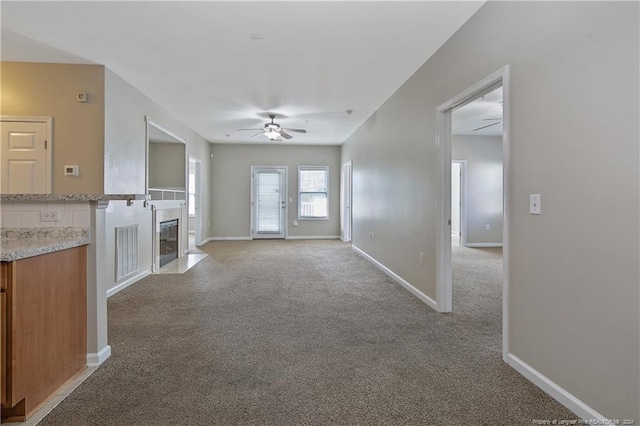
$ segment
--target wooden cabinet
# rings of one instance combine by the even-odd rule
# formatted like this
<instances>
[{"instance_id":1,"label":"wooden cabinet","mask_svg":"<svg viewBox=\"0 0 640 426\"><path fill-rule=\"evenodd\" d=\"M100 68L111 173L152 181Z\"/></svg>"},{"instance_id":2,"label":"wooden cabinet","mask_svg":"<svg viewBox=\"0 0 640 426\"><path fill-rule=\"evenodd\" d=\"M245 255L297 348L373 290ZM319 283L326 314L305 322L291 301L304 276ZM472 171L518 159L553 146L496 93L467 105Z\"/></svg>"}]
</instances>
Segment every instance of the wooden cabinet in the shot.
<instances>
[{"instance_id":1,"label":"wooden cabinet","mask_svg":"<svg viewBox=\"0 0 640 426\"><path fill-rule=\"evenodd\" d=\"M63 386L86 367L86 245L10 262L3 262L1 268L2 307L0 356L1 396L2 421L23 421L49 399Z\"/></svg>"}]
</instances>

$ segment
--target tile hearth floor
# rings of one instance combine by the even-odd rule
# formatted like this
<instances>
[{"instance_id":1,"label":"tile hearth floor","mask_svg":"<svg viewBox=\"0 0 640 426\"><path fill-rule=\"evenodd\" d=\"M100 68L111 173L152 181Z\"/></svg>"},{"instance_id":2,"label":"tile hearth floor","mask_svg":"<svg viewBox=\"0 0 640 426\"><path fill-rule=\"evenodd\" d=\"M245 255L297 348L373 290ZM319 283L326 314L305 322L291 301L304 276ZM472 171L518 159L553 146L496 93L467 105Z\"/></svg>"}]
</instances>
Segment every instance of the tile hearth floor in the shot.
<instances>
[{"instance_id":1,"label":"tile hearth floor","mask_svg":"<svg viewBox=\"0 0 640 426\"><path fill-rule=\"evenodd\" d=\"M185 272L194 266L203 259L209 255L205 253L190 253L176 259L162 267L157 271L153 274L181 274Z\"/></svg>"}]
</instances>

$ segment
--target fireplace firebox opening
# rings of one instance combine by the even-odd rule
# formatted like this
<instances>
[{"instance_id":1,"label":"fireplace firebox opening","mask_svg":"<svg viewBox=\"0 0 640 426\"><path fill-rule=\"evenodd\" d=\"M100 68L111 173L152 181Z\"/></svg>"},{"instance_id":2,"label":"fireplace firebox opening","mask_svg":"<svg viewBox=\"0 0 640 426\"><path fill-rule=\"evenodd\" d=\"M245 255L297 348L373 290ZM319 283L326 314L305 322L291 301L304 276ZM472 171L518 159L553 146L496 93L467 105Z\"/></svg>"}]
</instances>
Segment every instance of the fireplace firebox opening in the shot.
<instances>
[{"instance_id":1,"label":"fireplace firebox opening","mask_svg":"<svg viewBox=\"0 0 640 426\"><path fill-rule=\"evenodd\" d=\"M160 222L159 254L159 265L161 267L173 260L178 258L178 240L179 236L178 227L178 219Z\"/></svg>"}]
</instances>

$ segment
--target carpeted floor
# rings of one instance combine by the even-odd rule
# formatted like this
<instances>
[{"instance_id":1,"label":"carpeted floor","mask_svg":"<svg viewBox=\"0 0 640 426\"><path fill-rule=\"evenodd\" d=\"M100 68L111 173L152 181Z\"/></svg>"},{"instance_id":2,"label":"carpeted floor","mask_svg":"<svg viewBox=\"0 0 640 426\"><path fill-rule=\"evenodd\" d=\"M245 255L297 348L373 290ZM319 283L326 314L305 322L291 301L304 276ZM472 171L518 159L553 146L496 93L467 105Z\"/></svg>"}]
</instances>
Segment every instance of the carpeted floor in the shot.
<instances>
[{"instance_id":1,"label":"carpeted floor","mask_svg":"<svg viewBox=\"0 0 640 426\"><path fill-rule=\"evenodd\" d=\"M337 241L231 241L210 243L202 249L210 255L183 275L152 275L109 299L109 338L113 354L94 374L42 421L41 425L302 425L306 424L471 425L530 425L534 419L567 419L576 417L501 361L501 256L500 251L454 248L454 313L445 315L436 313L344 244Z\"/></svg>"}]
</instances>

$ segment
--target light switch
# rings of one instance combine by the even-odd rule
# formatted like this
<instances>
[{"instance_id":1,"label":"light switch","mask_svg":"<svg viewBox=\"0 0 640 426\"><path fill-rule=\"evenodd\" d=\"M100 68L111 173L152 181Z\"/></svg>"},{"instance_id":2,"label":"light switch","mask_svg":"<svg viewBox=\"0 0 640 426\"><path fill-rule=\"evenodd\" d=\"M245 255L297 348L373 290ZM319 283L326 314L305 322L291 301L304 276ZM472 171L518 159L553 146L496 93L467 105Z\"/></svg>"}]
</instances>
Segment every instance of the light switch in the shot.
<instances>
[{"instance_id":1,"label":"light switch","mask_svg":"<svg viewBox=\"0 0 640 426\"><path fill-rule=\"evenodd\" d=\"M530 194L530 214L535 215L541 215L541 195L539 194Z\"/></svg>"}]
</instances>

